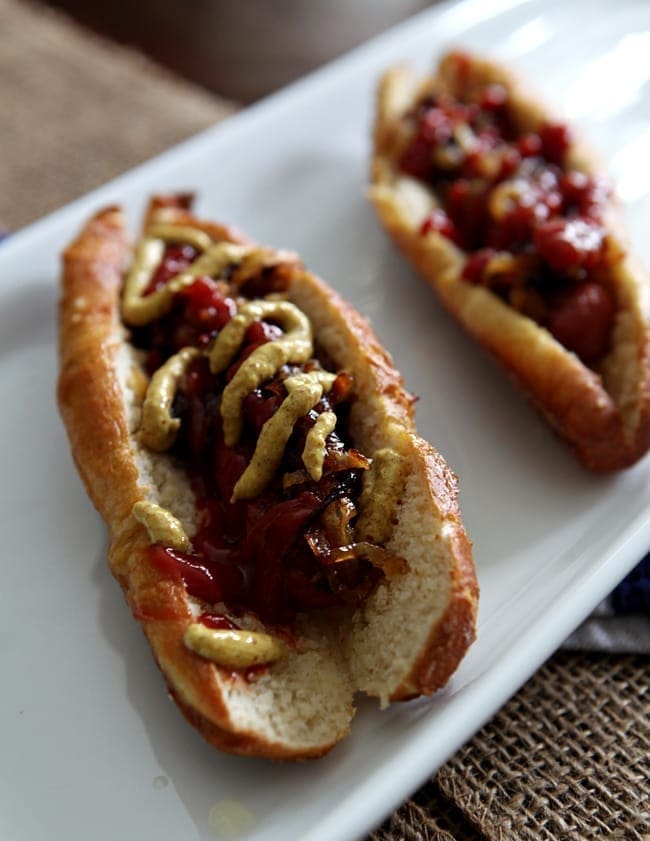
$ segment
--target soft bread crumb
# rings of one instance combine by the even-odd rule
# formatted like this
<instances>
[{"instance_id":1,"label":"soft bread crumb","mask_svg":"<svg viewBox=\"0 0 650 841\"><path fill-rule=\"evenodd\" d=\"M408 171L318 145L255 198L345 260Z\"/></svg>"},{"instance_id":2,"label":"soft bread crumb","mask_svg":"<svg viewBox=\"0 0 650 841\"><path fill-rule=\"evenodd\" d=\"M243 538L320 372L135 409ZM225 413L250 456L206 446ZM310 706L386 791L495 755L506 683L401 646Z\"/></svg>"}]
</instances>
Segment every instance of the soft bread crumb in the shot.
<instances>
[{"instance_id":1,"label":"soft bread crumb","mask_svg":"<svg viewBox=\"0 0 650 841\"><path fill-rule=\"evenodd\" d=\"M140 486L146 499L168 510L179 519L187 534L191 537L196 533L198 525L195 498L186 478L184 469L166 454L155 454L143 447L134 446L133 450L135 463L138 469ZM121 342L117 358L117 372L123 395L128 427L133 438L136 434L140 424L142 397L131 385L134 380L132 373L133 369L141 373L141 354L126 342Z\"/></svg>"},{"instance_id":2,"label":"soft bread crumb","mask_svg":"<svg viewBox=\"0 0 650 841\"><path fill-rule=\"evenodd\" d=\"M318 620L304 618L298 622L296 645L288 657L270 666L268 672L249 682L213 665L215 677L227 701L234 731L259 733L269 744L278 743L298 751L309 751L320 745L328 745L344 737L354 712L349 677L335 638ZM183 468L165 453L153 453L137 445L133 448L141 489L145 498L169 510L179 519L190 536L197 532L195 500ZM129 429L134 438L139 425L142 395L129 385L131 368L141 365L140 354L124 342L120 349L117 366ZM206 606L189 596L191 613L195 618L207 607L215 612L230 617L241 629L268 632L264 624L251 614L234 616L221 604ZM185 702L195 708L198 700L186 697L180 684L176 689Z\"/></svg>"},{"instance_id":3,"label":"soft bread crumb","mask_svg":"<svg viewBox=\"0 0 650 841\"><path fill-rule=\"evenodd\" d=\"M441 502L455 512L454 489L435 489L431 473L436 472L430 460L439 459L436 453L415 435L410 399L403 388L401 378L390 365L390 359L379 346L370 347L357 339L365 324L324 288L312 282L291 289L290 296L310 317L322 348L339 365L355 372L355 390L364 398L355 403L350 414L350 431L356 446L369 455L384 447L392 448L408 460L409 474L400 503L396 507L393 533L386 547L408 560L408 572L384 582L338 629L354 690L378 696L383 707L403 686L412 685L414 695L424 690L413 670L421 658L431 658L431 646L443 617L456 597L452 590L452 581L459 559L453 542L462 531L457 521L447 520L438 507ZM475 617L477 591L473 570L467 595L470 616ZM444 682L456 666L459 658L451 657L440 669ZM473 637L473 617L467 621L467 645Z\"/></svg>"},{"instance_id":4,"label":"soft bread crumb","mask_svg":"<svg viewBox=\"0 0 650 841\"><path fill-rule=\"evenodd\" d=\"M440 621L450 601L450 568L453 562L445 532L440 519L432 516L431 492L424 471L418 468L409 475L403 495L410 503L400 506L394 531L387 548L408 559L408 573L396 577L376 590L353 617L346 645L346 652L355 685L367 693L378 696L384 706L399 686L407 680L413 667L413 652L425 648L432 627Z\"/></svg>"},{"instance_id":5,"label":"soft bread crumb","mask_svg":"<svg viewBox=\"0 0 650 841\"><path fill-rule=\"evenodd\" d=\"M354 711L347 671L333 636L318 619L301 617L297 629L304 652L274 664L265 675L249 683L230 679L222 679L221 683L230 703L230 709L237 714L235 720L238 727L262 732L269 741L308 746L331 740L334 735L337 740L347 733Z\"/></svg>"},{"instance_id":6,"label":"soft bread crumb","mask_svg":"<svg viewBox=\"0 0 650 841\"><path fill-rule=\"evenodd\" d=\"M310 318L318 343L337 368L353 371L357 399L351 410L350 429L355 445L369 455L383 447L392 447L414 462L406 489L407 504L395 506L396 528L388 547L406 557L410 572L382 584L352 619L349 610L325 611L299 616L294 628L295 644L289 644L289 655L249 681L211 663L198 666L211 669L212 679L198 682L185 672L191 666L175 655L159 661L182 708L205 733L214 719L212 711L224 701L227 721L217 717L217 726L250 744L263 747L254 751L274 755L306 756L324 752L347 734L354 711L353 696L359 689L378 696L385 705L400 686L396 697L403 697L405 685L416 695L421 689L413 669L428 652L440 616L449 605L451 588L449 578L456 559L439 532L444 519L438 515L437 499L428 484L426 445L414 435L412 401L390 359L372 333L366 321L312 275L305 275L290 287L289 296ZM140 364L138 353L123 347L118 356L118 370L142 497L171 510L191 536L196 530L195 501L182 468L169 455L145 452L136 441L143 390L130 385L129 371ZM205 609L225 614L243 629L272 631L252 616L230 616L223 605L205 605L188 596L192 618ZM214 693L220 698L206 698L209 686Z\"/></svg>"}]
</instances>

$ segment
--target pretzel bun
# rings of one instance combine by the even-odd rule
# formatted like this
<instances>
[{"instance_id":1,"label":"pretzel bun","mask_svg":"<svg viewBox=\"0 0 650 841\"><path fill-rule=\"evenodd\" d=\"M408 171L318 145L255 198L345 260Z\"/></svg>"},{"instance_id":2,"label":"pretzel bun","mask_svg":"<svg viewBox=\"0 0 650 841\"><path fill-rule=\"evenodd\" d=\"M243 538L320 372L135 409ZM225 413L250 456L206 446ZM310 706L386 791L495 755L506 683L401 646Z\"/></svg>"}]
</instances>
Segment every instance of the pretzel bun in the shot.
<instances>
[{"instance_id":1,"label":"pretzel bun","mask_svg":"<svg viewBox=\"0 0 650 841\"><path fill-rule=\"evenodd\" d=\"M625 468L640 459L650 447L650 329L648 321L650 287L647 274L625 244L620 209L613 194L601 202L598 223L608 254L616 255L598 269L596 292L612 310L608 345L591 359L568 347L544 310L550 299L540 299L534 282L525 292L542 313L539 317L513 305L507 295L484 282L467 282L469 260L490 241L474 241L471 246L440 230L440 221L427 229L426 221L432 212L446 207L439 180L411 176L401 157L413 136L416 109L427 100L475 106L488 90L489 108L498 110L503 93L510 142L515 154L543 132L545 126L558 125L556 115L518 76L498 63L455 50L443 56L434 75L423 77L402 66L387 70L379 86L374 135L370 196L382 225L418 272L438 294L443 305L502 366L513 381L567 443L584 466L597 472ZM562 161L553 160L547 171L560 180L566 172L590 177L598 185L604 177L604 167L573 129ZM538 259L536 233L524 248L517 244L513 251L527 259ZM574 305L572 333L592 330L583 312L576 321ZM581 294L575 280L586 270L572 266L569 287ZM480 240L479 226L468 237ZM575 210L561 211L570 221ZM535 153L521 151L522 159ZM593 233L589 223L582 229ZM540 167L546 166L542 153Z\"/></svg>"},{"instance_id":2,"label":"pretzel bun","mask_svg":"<svg viewBox=\"0 0 650 841\"><path fill-rule=\"evenodd\" d=\"M367 321L290 254L265 250L266 263L281 265L282 296L309 318L317 354L333 369L351 373L353 394L347 425L352 444L369 458L388 447L407 466L398 499L387 500L393 525L383 548L406 563L403 569L382 574L362 601L319 609L300 609L287 625L268 621L246 605L212 604L190 593L181 575L162 570L151 555L156 533L141 515L143 505L171 512L179 529L193 540L201 521L195 491L182 459L168 452L155 452L142 445L143 395L151 385L141 352L130 342L135 329L126 327L120 317L120 296L131 255L120 208L110 207L94 215L65 252L60 311L60 371L58 399L76 465L93 502L106 523L110 537L109 564L149 642L172 697L186 717L209 742L226 752L284 759L301 759L323 755L348 733L357 691L377 697L382 705L436 691L446 683L474 638L478 592L469 543L457 508L457 480L438 453L415 433L412 399ZM214 611L257 639L272 640L283 655L253 670L217 662L187 645L188 631L204 611ZM231 228L198 220L190 213L188 197L154 198L145 220L145 233L156 225L178 226L205 233L213 243L231 243L255 250L255 246Z\"/></svg>"}]
</instances>

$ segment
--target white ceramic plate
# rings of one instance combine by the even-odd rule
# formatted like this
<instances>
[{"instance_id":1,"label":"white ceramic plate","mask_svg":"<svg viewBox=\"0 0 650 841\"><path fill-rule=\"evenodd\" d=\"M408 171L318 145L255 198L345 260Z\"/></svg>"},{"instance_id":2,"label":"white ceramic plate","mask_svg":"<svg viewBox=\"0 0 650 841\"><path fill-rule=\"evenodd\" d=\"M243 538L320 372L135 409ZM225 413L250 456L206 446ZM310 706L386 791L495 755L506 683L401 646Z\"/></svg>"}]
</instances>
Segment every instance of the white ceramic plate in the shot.
<instances>
[{"instance_id":1,"label":"white ceramic plate","mask_svg":"<svg viewBox=\"0 0 650 841\"><path fill-rule=\"evenodd\" d=\"M650 541L649 460L618 476L588 476L483 355L455 327L385 239L363 197L374 84L383 66L409 58L424 68L441 49L453 43L488 50L513 62L586 128L609 161L620 184L635 246L650 263L650 169L646 161L650 137L650 8L644 0L619 0L613 15L608 0L471 0L435 7L306 80L158 158L18 234L0 248L0 358L2 469L0 473L0 518L2 525L0 752L0 837L14 841L136 838L349 841L369 831L473 733L513 693L642 555ZM419 393L418 424L459 473L465 523L473 540L482 593L478 641L448 688L434 698L380 711L363 701L350 738L324 760L296 767L222 756L201 741L169 702L147 647L106 568L104 531L77 478L54 403L57 254L90 212L110 202L126 203L133 225L148 193L176 188L197 188L201 213L237 223L261 241L298 249L313 267L371 317L413 391Z\"/></svg>"}]
</instances>

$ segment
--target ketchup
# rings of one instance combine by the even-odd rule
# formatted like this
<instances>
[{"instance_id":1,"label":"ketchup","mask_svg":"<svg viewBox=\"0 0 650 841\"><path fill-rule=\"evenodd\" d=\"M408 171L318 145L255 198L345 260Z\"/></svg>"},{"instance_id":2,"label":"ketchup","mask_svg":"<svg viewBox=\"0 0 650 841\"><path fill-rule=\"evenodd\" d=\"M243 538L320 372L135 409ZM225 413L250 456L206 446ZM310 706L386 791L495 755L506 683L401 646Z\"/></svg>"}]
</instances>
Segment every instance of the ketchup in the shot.
<instances>
[{"instance_id":1,"label":"ketchup","mask_svg":"<svg viewBox=\"0 0 650 841\"><path fill-rule=\"evenodd\" d=\"M226 616L225 615L205 612L199 616L199 621L207 627L214 629L236 630L240 630L239 626Z\"/></svg>"},{"instance_id":2,"label":"ketchup","mask_svg":"<svg viewBox=\"0 0 650 841\"><path fill-rule=\"evenodd\" d=\"M166 246L163 258L153 275L144 294L151 294L163 286L172 278L179 274L191 264L198 254L196 250L193 246L186 244L172 245Z\"/></svg>"},{"instance_id":3,"label":"ketchup","mask_svg":"<svg viewBox=\"0 0 650 841\"><path fill-rule=\"evenodd\" d=\"M246 330L243 344L229 368L221 374L211 373L207 356L198 356L183 374L176 391L172 413L182 422L171 452L187 469L196 500L198 527L192 538L192 550L185 552L159 545L149 547L150 561L165 577L181 583L190 595L208 604L224 603L229 612L251 612L267 623L290 624L300 609L341 603L345 596L338 581L336 595L331 588L326 565L317 558L304 537L305 531L317 523L326 506L341 496L360 493L361 470L368 462L356 451L348 448L337 433L345 424L345 413L327 439L323 478L317 482L308 478L300 459L307 435L321 411L330 411L350 394L352 383L348 374L340 374L316 407L297 422L279 474L255 499L232 501L233 489L250 462L261 428L278 410L286 396L282 372L249 393L242 402L243 428L239 442L233 446L225 446L220 410L221 394L244 360L259 347L282 336L282 330L274 324L255 320ZM225 283L201 276L176 294L171 311L151 325L133 329L133 343L147 349L151 371L186 344L206 346L238 311ZM169 245L151 284L152 291L169 272L178 271L193 255L193 248ZM205 613L201 620L211 627L228 627L220 614ZM281 482L284 472L302 472L305 478L285 488Z\"/></svg>"}]
</instances>

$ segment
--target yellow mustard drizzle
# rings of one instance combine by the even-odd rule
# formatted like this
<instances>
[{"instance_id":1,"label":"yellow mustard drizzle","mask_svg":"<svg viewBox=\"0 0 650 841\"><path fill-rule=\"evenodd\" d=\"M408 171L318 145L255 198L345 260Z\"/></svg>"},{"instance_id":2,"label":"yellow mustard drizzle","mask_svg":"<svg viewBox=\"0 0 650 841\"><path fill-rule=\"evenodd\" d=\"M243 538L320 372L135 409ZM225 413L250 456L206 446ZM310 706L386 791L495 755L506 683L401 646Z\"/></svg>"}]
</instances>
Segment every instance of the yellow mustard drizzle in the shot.
<instances>
[{"instance_id":1,"label":"yellow mustard drizzle","mask_svg":"<svg viewBox=\"0 0 650 841\"><path fill-rule=\"evenodd\" d=\"M391 448L382 448L374 453L370 468L363 473L361 495L359 501L359 516L355 528L355 532L359 540L364 540L380 546L385 545L393 530L393 521L396 506L402 493L406 479L406 461L404 457Z\"/></svg>"},{"instance_id":2,"label":"yellow mustard drizzle","mask_svg":"<svg viewBox=\"0 0 650 841\"><path fill-rule=\"evenodd\" d=\"M229 243L219 243L212 245L182 272L154 292L148 295L143 294L164 251L164 244L161 239L144 239L142 244L145 250L137 252L134 263L127 277L122 304L122 315L126 323L135 326L142 326L165 315L171 309L174 297L179 291L192 285L196 278L203 275L217 275L231 264L240 261L250 247ZM153 261L154 248L159 249L155 253L161 255Z\"/></svg>"},{"instance_id":3,"label":"yellow mustard drizzle","mask_svg":"<svg viewBox=\"0 0 650 841\"><path fill-rule=\"evenodd\" d=\"M288 395L275 413L262 427L251 461L234 487L231 501L254 498L264 489L274 476L282 460L285 446L291 435L296 421L316 406L323 394L324 389L330 389L337 376L321 370L289 376L284 382Z\"/></svg>"},{"instance_id":4,"label":"yellow mustard drizzle","mask_svg":"<svg viewBox=\"0 0 650 841\"><path fill-rule=\"evenodd\" d=\"M180 521L169 511L154 503L143 500L136 503L132 509L132 514L136 520L145 526L152 543L158 543L180 551L186 551L190 545L190 541Z\"/></svg>"},{"instance_id":5,"label":"yellow mustard drizzle","mask_svg":"<svg viewBox=\"0 0 650 841\"><path fill-rule=\"evenodd\" d=\"M200 623L191 623L184 634L184 642L187 648L225 668L240 669L274 662L286 655L287 649L284 643L277 638L266 633L241 630L219 629L212 629Z\"/></svg>"},{"instance_id":6,"label":"yellow mustard drizzle","mask_svg":"<svg viewBox=\"0 0 650 841\"><path fill-rule=\"evenodd\" d=\"M217 276L232 264L239 264L251 251L253 247L229 242L214 243L186 269L169 283L183 280L184 284L193 282L195 278L202 275Z\"/></svg>"},{"instance_id":7,"label":"yellow mustard drizzle","mask_svg":"<svg viewBox=\"0 0 650 841\"><path fill-rule=\"evenodd\" d=\"M327 411L320 414L307 434L302 456L302 461L311 479L318 482L322 477L324 460L326 452L326 439L329 434L334 431L338 419L334 412Z\"/></svg>"},{"instance_id":8,"label":"yellow mustard drizzle","mask_svg":"<svg viewBox=\"0 0 650 841\"><path fill-rule=\"evenodd\" d=\"M139 243L136 249L133 261L125 279L122 301L122 315L126 323L136 324L140 323L138 319L140 315L142 296L150 281L157 266L163 258L165 245L162 240L145 237Z\"/></svg>"},{"instance_id":9,"label":"yellow mustard drizzle","mask_svg":"<svg viewBox=\"0 0 650 841\"><path fill-rule=\"evenodd\" d=\"M282 327L284 334L281 338L264 344L252 353L242 364L223 392L221 406L225 445L234 446L240 437L242 425L242 402L247 395L262 383L274 376L287 363L301 364L310 359L313 351L310 322L307 317L294 305L286 301L257 300L244 304L219 334L210 352L210 368L213 373L218 373L226 369L242 345L247 329L253 322L271 318Z\"/></svg>"},{"instance_id":10,"label":"yellow mustard drizzle","mask_svg":"<svg viewBox=\"0 0 650 841\"><path fill-rule=\"evenodd\" d=\"M171 416L171 409L179 381L192 361L200 355L200 351L193 347L185 347L166 361L152 376L143 405L140 432L141 442L152 451L161 452L170 448L174 442L180 426L180 420Z\"/></svg>"},{"instance_id":11,"label":"yellow mustard drizzle","mask_svg":"<svg viewBox=\"0 0 650 841\"><path fill-rule=\"evenodd\" d=\"M280 255L267 249L226 242L214 243L206 233L189 226L160 223L151 225L137 249L134 261L126 279L121 312L126 323L136 326L144 325L168 312L178 291L192 284L199 275L217 276L229 266L253 270L277 263ZM284 365L306 363L313 355L311 325L306 315L291 302L270 297L242 303L238 312L220 332L207 353L211 372L222 373L234 359L243 344L248 327L255 321L270 320L282 328L283 336L259 347L244 360L222 393L221 410L225 444L234 447L241 435L244 398L261 384L277 375ZM284 449L297 420L316 406L324 393L332 387L337 375L321 370L295 374L284 381L287 396L277 411L263 426L251 461L234 488L232 500L249 499L258 495L272 479L282 460ZM173 446L181 421L170 414L179 382L192 360L204 352L187 346L167 360L151 378L143 404L140 434L142 444L159 453ZM163 256L166 242L177 242L191 245L202 253L191 265L149 296L143 294ZM336 427L336 414L324 411L318 418L306 438L302 459L309 476L317 482L322 476L327 437ZM148 528L159 515L143 513Z\"/></svg>"},{"instance_id":12,"label":"yellow mustard drizzle","mask_svg":"<svg viewBox=\"0 0 650 841\"><path fill-rule=\"evenodd\" d=\"M161 240L165 243L181 243L192 246L200 252L204 252L211 246L212 242L210 235L205 232L191 226L166 223L154 223L147 228L147 237Z\"/></svg>"}]
</instances>

